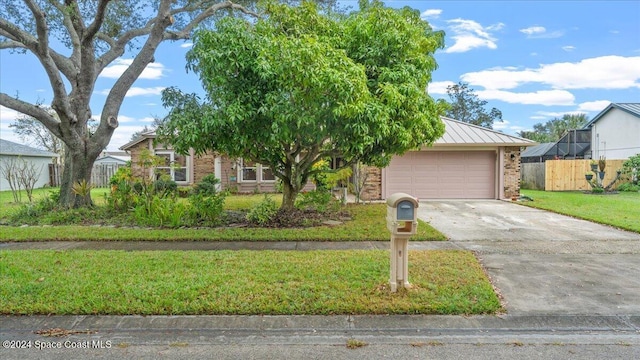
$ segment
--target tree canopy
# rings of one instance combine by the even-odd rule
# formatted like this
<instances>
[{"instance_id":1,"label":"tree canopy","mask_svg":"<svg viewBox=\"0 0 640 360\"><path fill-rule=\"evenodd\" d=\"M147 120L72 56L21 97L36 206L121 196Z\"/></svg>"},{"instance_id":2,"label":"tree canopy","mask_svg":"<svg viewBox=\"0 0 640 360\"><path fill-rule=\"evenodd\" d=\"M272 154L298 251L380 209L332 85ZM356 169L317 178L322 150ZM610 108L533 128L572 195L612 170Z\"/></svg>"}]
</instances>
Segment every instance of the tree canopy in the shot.
<instances>
[{"instance_id":1,"label":"tree canopy","mask_svg":"<svg viewBox=\"0 0 640 360\"><path fill-rule=\"evenodd\" d=\"M578 114L565 114L560 118L555 118L544 123L538 123L533 126L533 130L527 131L525 130L518 133L519 136L536 141L541 143L558 141L564 134L567 130L579 129L583 128L589 121L588 117L583 112Z\"/></svg>"},{"instance_id":2,"label":"tree canopy","mask_svg":"<svg viewBox=\"0 0 640 360\"><path fill-rule=\"evenodd\" d=\"M28 52L36 57L45 71L53 93L51 104L56 116L37 104L0 92L0 104L36 119L65 144L66 148L60 198L61 205L80 206L91 202L90 196L76 196L72 190L72 185L83 180L90 181L93 163L108 144L118 124L118 115L125 95L148 64L154 61L154 55L159 44L167 40L189 39L195 26L212 20L226 11L238 10L246 14L257 15L241 5L227 1L195 0L168 0L148 1L126 0L98 0L92 1L60 0L0 0L0 50L7 51ZM97 77L107 66L127 52L133 57L132 62L111 88L101 109L99 123L95 132L90 132L87 125L93 114L90 103Z\"/></svg>"},{"instance_id":3,"label":"tree canopy","mask_svg":"<svg viewBox=\"0 0 640 360\"><path fill-rule=\"evenodd\" d=\"M386 8L380 1L360 1L360 10L341 16L323 13L314 2L303 2L298 8L267 1L262 10L263 16L255 22L230 17L219 22L215 31L201 30L195 34L193 47L187 55L188 68L198 74L208 95L206 100L170 87L163 94L163 103L171 110L157 133L181 153L192 149L200 153L210 150L268 165L283 184L284 194L283 209L292 207L296 196L316 170L313 165L329 156L342 157L346 167L358 161L381 166L388 164L392 156L434 141L444 133L444 127L439 118L446 105L429 97L425 90L436 64L432 54L443 45L443 32L433 31L428 23L420 19L420 12L409 8L397 9Z\"/></svg>"},{"instance_id":4,"label":"tree canopy","mask_svg":"<svg viewBox=\"0 0 640 360\"><path fill-rule=\"evenodd\" d=\"M492 129L494 121L502 121L502 112L495 107L488 111L485 108L487 101L479 99L472 89L465 83L460 82L457 84L451 85L447 87L447 93L450 99L450 106L445 115L456 120Z\"/></svg>"}]
</instances>

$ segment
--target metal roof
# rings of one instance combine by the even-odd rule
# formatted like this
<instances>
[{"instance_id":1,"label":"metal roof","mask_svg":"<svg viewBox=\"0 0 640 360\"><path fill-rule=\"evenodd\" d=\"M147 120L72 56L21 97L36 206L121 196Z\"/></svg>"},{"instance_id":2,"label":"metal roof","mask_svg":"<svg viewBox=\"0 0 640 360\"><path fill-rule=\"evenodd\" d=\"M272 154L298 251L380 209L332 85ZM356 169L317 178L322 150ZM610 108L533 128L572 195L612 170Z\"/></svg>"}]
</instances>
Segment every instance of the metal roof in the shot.
<instances>
[{"instance_id":1,"label":"metal roof","mask_svg":"<svg viewBox=\"0 0 640 360\"><path fill-rule=\"evenodd\" d=\"M527 148L521 153L521 157L525 158L526 157L536 157L545 156L550 149L554 147L555 144L556 146L556 142L551 142L547 143L542 143L538 145L532 146Z\"/></svg>"},{"instance_id":2,"label":"metal roof","mask_svg":"<svg viewBox=\"0 0 640 360\"><path fill-rule=\"evenodd\" d=\"M55 153L39 149L9 141L8 140L0 139L0 154L3 155L28 156L33 157L59 157L59 155Z\"/></svg>"},{"instance_id":3,"label":"metal roof","mask_svg":"<svg viewBox=\"0 0 640 360\"><path fill-rule=\"evenodd\" d=\"M435 141L434 146L447 146L451 145L460 146L460 145L467 146L487 145L500 146L532 146L538 144L534 141L511 135L506 134L490 129L459 121L441 116L441 118L445 125L445 134L439 139Z\"/></svg>"},{"instance_id":4,"label":"metal roof","mask_svg":"<svg viewBox=\"0 0 640 360\"><path fill-rule=\"evenodd\" d=\"M584 130L590 127L610 110L613 108L616 108L631 114L639 118L640 118L640 103L611 103L602 111L598 114L590 121L584 126Z\"/></svg>"}]
</instances>

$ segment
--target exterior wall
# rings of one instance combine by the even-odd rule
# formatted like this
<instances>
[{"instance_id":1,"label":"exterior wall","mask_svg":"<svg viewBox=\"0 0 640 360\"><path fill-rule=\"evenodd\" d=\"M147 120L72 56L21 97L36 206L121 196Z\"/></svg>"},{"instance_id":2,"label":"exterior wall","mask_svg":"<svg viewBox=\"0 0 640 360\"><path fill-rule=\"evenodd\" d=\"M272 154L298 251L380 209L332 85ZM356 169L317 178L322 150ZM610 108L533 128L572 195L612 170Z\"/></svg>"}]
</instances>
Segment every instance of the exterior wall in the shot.
<instances>
[{"instance_id":1,"label":"exterior wall","mask_svg":"<svg viewBox=\"0 0 640 360\"><path fill-rule=\"evenodd\" d=\"M200 182L206 175L214 174L215 154L207 152L207 153L201 155L193 156L193 167L192 165L193 173L189 179L191 180L190 183L193 184Z\"/></svg>"},{"instance_id":2,"label":"exterior wall","mask_svg":"<svg viewBox=\"0 0 640 360\"><path fill-rule=\"evenodd\" d=\"M147 178L151 177L151 169L147 169L143 172L143 168L138 165L140 161L140 156L143 150L149 150L152 145L152 139L147 139L127 149L131 156L132 170L132 174L134 177Z\"/></svg>"},{"instance_id":3,"label":"exterior wall","mask_svg":"<svg viewBox=\"0 0 640 360\"><path fill-rule=\"evenodd\" d=\"M504 166L503 170L504 178L504 185L503 189L504 193L504 197L508 199L520 195L520 172L521 168L520 157L521 152L519 147L505 147L504 150L503 162Z\"/></svg>"},{"instance_id":4,"label":"exterior wall","mask_svg":"<svg viewBox=\"0 0 640 360\"><path fill-rule=\"evenodd\" d=\"M0 162L3 163L6 161L10 161L13 159L20 159L24 160L29 164L33 164L37 172L39 172L37 180L33 188L41 188L49 184L49 169L48 165L52 163L52 158L44 157L17 156L9 155L2 155L0 158ZM0 176L0 191L11 190L8 182L5 178Z\"/></svg>"},{"instance_id":5,"label":"exterior wall","mask_svg":"<svg viewBox=\"0 0 640 360\"><path fill-rule=\"evenodd\" d=\"M611 160L618 159L627 159L631 156L640 153L640 118L620 109L615 108L611 108L608 112L595 122L592 126L592 158L597 159L604 157Z\"/></svg>"},{"instance_id":6,"label":"exterior wall","mask_svg":"<svg viewBox=\"0 0 640 360\"><path fill-rule=\"evenodd\" d=\"M366 201L377 200L382 200L382 169L372 166L366 168L367 175L367 179L361 195L361 199Z\"/></svg>"}]
</instances>

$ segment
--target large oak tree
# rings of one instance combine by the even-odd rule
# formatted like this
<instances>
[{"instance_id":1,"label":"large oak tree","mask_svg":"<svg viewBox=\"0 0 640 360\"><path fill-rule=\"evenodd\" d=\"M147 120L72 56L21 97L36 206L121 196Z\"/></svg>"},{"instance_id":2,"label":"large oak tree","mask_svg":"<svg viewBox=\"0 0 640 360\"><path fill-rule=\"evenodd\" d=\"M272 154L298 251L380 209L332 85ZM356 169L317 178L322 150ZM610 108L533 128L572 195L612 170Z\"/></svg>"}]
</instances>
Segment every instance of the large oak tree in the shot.
<instances>
[{"instance_id":1,"label":"large oak tree","mask_svg":"<svg viewBox=\"0 0 640 360\"><path fill-rule=\"evenodd\" d=\"M359 10L346 15L337 15L320 11L314 2L304 2L297 8L268 1L261 12L265 15L255 22L229 17L218 23L215 31L203 30L195 34L193 47L187 55L188 67L199 75L208 96L206 100L171 87L163 92L163 103L171 110L158 134L182 153L193 149L197 152L214 151L268 165L283 184L283 209L292 208L297 195L317 169L313 165L330 156L343 157L345 167L357 162L381 166L388 164L392 155L432 143L444 133L444 127L438 116L444 113L445 103L434 101L425 91L436 65L434 51L443 47L444 33L431 29L428 23L420 19L420 12L409 8L395 9L384 7L381 1L363 1Z\"/></svg>"},{"instance_id":2,"label":"large oak tree","mask_svg":"<svg viewBox=\"0 0 640 360\"><path fill-rule=\"evenodd\" d=\"M149 1L127 0L93 0L89 1L67 0L2 0L0 4L0 50L28 52L36 56L45 71L53 93L51 107L57 116L53 116L47 109L1 92L0 104L36 119L65 144L66 149L60 199L61 204L68 206L78 206L92 202L90 198L77 196L72 192L72 185L83 180L89 181L94 161L108 144L118 124L118 114L126 93L148 64L154 61L154 55L160 43L164 41L190 38L193 29L201 23L212 20L221 10L251 12L241 5L227 1L197 0L165 0ZM89 131L87 124L93 113L90 102L96 80L101 71L115 60L124 55L127 50L134 54L132 63L117 80L109 92L102 108L97 110L101 115L97 129L93 132ZM26 71L23 69L2 69L2 71ZM57 48L53 45L61 42L65 48Z\"/></svg>"}]
</instances>

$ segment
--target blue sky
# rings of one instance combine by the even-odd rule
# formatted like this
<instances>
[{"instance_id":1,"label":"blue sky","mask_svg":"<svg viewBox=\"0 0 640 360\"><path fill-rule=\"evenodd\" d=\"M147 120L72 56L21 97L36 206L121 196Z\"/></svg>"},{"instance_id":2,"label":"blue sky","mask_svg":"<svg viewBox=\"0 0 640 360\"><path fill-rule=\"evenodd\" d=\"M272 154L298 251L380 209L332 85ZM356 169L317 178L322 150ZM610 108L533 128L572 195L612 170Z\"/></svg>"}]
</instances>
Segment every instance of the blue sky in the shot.
<instances>
[{"instance_id":1,"label":"blue sky","mask_svg":"<svg viewBox=\"0 0 640 360\"><path fill-rule=\"evenodd\" d=\"M409 6L419 10L434 28L446 31L446 48L435 53L439 68L434 73L428 92L435 98L446 98L446 86L461 81L469 83L479 97L502 111L504 122L494 124L494 128L509 134L532 128L533 124L547 121L567 113L586 113L591 119L611 102L640 102L640 1L399 1L385 1L393 7ZM132 133L151 123L154 116L163 117L166 113L160 102L160 90L170 86L176 86L187 92L203 92L195 74L185 72L184 56L189 48L189 42L162 43L156 55L156 62L150 65L128 93L120 112L120 126L116 131L107 149L114 150L129 141ZM52 97L45 74L33 55L12 54L4 50L0 52L0 90L10 95L19 94L21 99L49 104ZM98 116L109 88L131 59L126 55L100 74L92 101L92 111ZM1 138L22 143L8 127L18 114L0 106L0 134ZM346 5L357 7L357 1L342 1Z\"/></svg>"}]
</instances>

